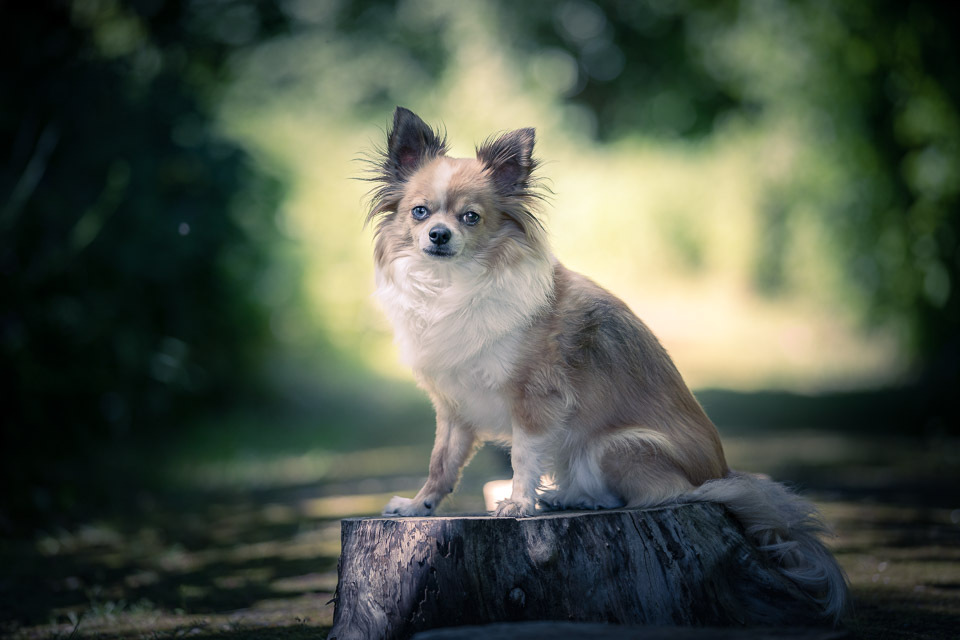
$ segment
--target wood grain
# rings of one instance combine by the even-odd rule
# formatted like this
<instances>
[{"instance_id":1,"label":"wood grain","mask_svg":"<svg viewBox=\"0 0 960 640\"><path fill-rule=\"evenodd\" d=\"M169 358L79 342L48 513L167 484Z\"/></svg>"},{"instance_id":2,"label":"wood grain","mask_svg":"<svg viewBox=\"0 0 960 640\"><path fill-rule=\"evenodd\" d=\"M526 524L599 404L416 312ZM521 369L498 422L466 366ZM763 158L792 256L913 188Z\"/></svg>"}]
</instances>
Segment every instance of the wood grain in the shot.
<instances>
[{"instance_id":1,"label":"wood grain","mask_svg":"<svg viewBox=\"0 0 960 640\"><path fill-rule=\"evenodd\" d=\"M426 629L516 621L551 620L643 625L699 626L814 625L820 622L819 606L778 573L744 537L738 524L717 504L696 503L652 509L549 513L521 519L478 516L404 518L355 518L342 520L342 544L333 628L329 640L374 639L404 639Z\"/></svg>"}]
</instances>

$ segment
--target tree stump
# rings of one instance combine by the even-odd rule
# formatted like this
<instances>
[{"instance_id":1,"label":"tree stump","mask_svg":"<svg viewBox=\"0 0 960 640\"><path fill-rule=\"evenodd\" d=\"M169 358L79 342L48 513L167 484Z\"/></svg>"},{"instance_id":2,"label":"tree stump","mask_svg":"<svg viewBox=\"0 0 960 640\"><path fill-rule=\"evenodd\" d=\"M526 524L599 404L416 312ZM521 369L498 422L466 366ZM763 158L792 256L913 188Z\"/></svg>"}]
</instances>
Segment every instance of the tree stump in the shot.
<instances>
[{"instance_id":1,"label":"tree stump","mask_svg":"<svg viewBox=\"0 0 960 640\"><path fill-rule=\"evenodd\" d=\"M548 513L529 518L495 518L490 516L355 518L342 520L342 544L333 628L328 640L375 639L404 639L426 629L513 621L554 620L650 625L701 626L754 625L781 626L822 624L819 605L776 570L744 536L739 524L718 504L694 503L651 509Z\"/></svg>"},{"instance_id":2,"label":"tree stump","mask_svg":"<svg viewBox=\"0 0 960 640\"><path fill-rule=\"evenodd\" d=\"M416 634L412 640L559 640L573 638L580 640L850 640L852 636L847 630L826 628L782 627L754 627L746 628L724 627L683 627L615 625L596 623L547 621L543 622L525 622L501 623L479 626L465 626L427 631Z\"/></svg>"}]
</instances>

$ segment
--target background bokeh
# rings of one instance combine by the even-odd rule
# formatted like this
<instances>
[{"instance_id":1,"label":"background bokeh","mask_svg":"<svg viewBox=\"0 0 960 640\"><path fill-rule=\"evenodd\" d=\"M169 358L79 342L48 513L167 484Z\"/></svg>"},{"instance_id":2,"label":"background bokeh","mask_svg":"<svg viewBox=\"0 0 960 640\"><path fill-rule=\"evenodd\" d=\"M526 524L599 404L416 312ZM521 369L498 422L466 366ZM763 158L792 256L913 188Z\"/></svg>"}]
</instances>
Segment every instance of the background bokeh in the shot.
<instances>
[{"instance_id":1,"label":"background bokeh","mask_svg":"<svg viewBox=\"0 0 960 640\"><path fill-rule=\"evenodd\" d=\"M3 391L0 451L0 533L27 536L118 514L146 514L167 494L325 486L297 512L316 519L375 512L392 491L413 489L424 472L432 431L430 407L397 360L389 329L372 299L372 230L365 227L365 160L384 140L393 109L401 104L449 132L454 155L467 155L489 134L534 125L551 196L546 223L558 258L624 298L659 336L723 433L734 461L764 471L786 454L787 464L874 468L869 481L902 483L958 464L960 379L960 79L953 4L883 0L600 0L451 2L440 0L50 0L0 4L0 381ZM502 456L486 451L475 463L476 475L506 473ZM765 444L757 435L798 428L805 434Z\"/></svg>"},{"instance_id":2,"label":"background bokeh","mask_svg":"<svg viewBox=\"0 0 960 640\"><path fill-rule=\"evenodd\" d=\"M5 158L0 254L3 279L4 471L14 509L54 511L68 492L59 461L87 447L184 430L198 410L234 408L277 399L373 398L409 387L409 375L396 362L388 328L372 302L371 230L363 228L363 157L382 143L393 106L400 103L449 130L455 154L466 154L491 132L536 125L544 173L554 193L547 220L558 257L625 298L663 340L693 387L818 393L895 387L906 390L903 430L927 433L958 429L952 395L958 386L960 125L952 11L945 4L895 2L497 2L278 0L270 2L77 0L5 7L2 132Z\"/></svg>"}]
</instances>

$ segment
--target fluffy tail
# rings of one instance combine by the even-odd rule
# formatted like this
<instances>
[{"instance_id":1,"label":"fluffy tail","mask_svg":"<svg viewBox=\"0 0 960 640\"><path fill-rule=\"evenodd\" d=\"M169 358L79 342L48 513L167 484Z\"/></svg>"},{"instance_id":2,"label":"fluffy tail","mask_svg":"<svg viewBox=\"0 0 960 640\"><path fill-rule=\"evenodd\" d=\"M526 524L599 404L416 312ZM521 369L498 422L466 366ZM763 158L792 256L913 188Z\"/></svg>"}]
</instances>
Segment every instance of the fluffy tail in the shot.
<instances>
[{"instance_id":1,"label":"fluffy tail","mask_svg":"<svg viewBox=\"0 0 960 640\"><path fill-rule=\"evenodd\" d=\"M777 564L782 574L820 603L825 618L837 623L847 604L847 584L844 572L819 537L831 533L815 507L782 485L766 478L739 472L732 472L724 478L707 482L686 496L683 500L716 502L724 505L740 522L748 535L765 555Z\"/></svg>"}]
</instances>

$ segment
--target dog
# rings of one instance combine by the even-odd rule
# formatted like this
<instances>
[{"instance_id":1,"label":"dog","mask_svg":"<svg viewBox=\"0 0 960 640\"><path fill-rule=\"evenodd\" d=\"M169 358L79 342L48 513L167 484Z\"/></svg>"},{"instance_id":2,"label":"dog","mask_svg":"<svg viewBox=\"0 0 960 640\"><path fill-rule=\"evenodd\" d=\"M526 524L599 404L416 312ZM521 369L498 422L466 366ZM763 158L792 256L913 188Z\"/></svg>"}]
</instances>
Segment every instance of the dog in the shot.
<instances>
[{"instance_id":1,"label":"dog","mask_svg":"<svg viewBox=\"0 0 960 640\"><path fill-rule=\"evenodd\" d=\"M814 507L781 485L763 477L729 470L717 430L654 335L624 302L585 277L566 268L553 256L540 218L546 192L537 176L538 161L534 158L535 130L527 127L492 137L478 147L474 158L448 157L446 136L403 107L397 107L385 147L372 158L369 179L374 183L367 223L375 222L376 295L392 324L401 355L431 399L436 413L436 432L427 481L414 498L392 497L382 513L392 516L431 516L456 486L462 469L482 442L495 441L511 446L512 494L497 505L494 516L526 518L541 509L596 509L637 508L684 501L714 501L727 506L758 546L787 576L820 602L825 617L837 619L845 607L847 589L843 571L818 537L827 531ZM541 479L552 476L552 486L546 487Z\"/></svg>"}]
</instances>

